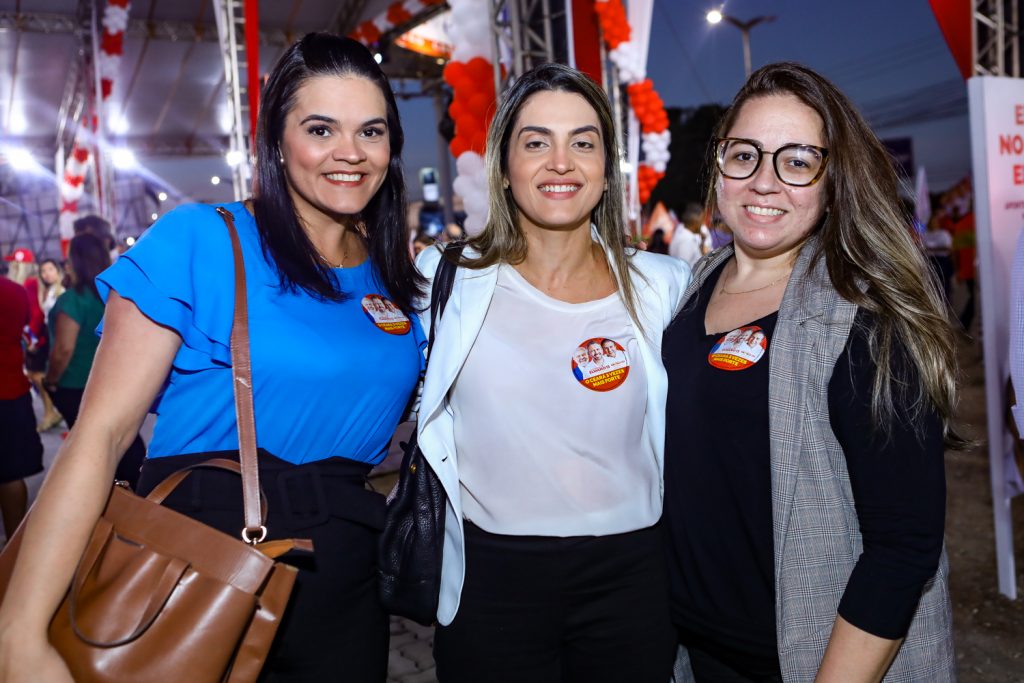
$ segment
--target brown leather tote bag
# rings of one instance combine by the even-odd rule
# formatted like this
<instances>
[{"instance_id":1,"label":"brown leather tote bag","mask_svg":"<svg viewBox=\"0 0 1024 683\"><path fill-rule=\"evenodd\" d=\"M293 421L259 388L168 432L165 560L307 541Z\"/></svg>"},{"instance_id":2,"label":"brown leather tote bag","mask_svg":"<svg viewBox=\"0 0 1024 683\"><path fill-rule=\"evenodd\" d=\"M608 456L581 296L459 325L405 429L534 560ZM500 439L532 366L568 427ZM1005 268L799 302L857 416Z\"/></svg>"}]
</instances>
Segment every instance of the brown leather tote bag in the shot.
<instances>
[{"instance_id":1,"label":"brown leather tote bag","mask_svg":"<svg viewBox=\"0 0 1024 683\"><path fill-rule=\"evenodd\" d=\"M244 525L238 540L161 505L162 501L186 478L193 467L174 473L143 498L116 484L81 558L68 591L49 626L49 639L64 659L77 683L137 682L242 683L257 680L287 604L298 570L273 559L294 548L312 551L311 541L292 539L264 542L266 506L259 487L252 393L244 264L232 214L218 207L231 235L235 265L235 310L231 339L233 374L240 446L240 463L220 458L197 465L240 473L243 489ZM5 593L21 542L22 525L0 555L0 602Z\"/></svg>"}]
</instances>

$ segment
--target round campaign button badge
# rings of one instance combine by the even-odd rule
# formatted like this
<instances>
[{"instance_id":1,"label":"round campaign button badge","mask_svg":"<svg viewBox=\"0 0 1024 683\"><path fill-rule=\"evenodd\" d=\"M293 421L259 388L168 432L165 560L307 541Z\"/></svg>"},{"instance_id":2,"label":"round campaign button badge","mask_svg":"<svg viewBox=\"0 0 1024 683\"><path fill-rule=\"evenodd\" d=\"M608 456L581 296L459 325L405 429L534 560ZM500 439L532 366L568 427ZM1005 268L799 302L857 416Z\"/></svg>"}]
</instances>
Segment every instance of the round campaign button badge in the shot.
<instances>
[{"instance_id":1,"label":"round campaign button badge","mask_svg":"<svg viewBox=\"0 0 1024 683\"><path fill-rule=\"evenodd\" d=\"M605 338L592 338L584 341L573 351L571 362L571 370L577 381L590 390L601 392L610 391L622 385L628 376L630 364L625 350L622 345L613 340Z\"/></svg>"},{"instance_id":2,"label":"round campaign button badge","mask_svg":"<svg viewBox=\"0 0 1024 683\"><path fill-rule=\"evenodd\" d=\"M408 333L411 328L411 323L408 317L388 299L378 294L368 294L362 298L361 303L363 311L373 324L381 330L389 334L402 335Z\"/></svg>"},{"instance_id":3,"label":"round campaign button badge","mask_svg":"<svg viewBox=\"0 0 1024 683\"><path fill-rule=\"evenodd\" d=\"M708 358L710 365L721 370L732 371L744 370L756 364L763 356L767 349L767 336L761 327L753 325L735 329L722 336L711 349Z\"/></svg>"}]
</instances>

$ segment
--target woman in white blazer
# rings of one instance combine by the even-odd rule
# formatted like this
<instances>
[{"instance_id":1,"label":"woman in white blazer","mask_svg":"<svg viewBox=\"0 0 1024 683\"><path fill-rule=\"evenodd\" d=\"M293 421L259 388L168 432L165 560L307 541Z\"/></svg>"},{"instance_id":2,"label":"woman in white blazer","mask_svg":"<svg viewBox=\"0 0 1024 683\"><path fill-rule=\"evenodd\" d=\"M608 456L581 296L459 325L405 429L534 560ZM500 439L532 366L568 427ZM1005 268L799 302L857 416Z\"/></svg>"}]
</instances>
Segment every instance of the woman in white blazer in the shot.
<instances>
[{"instance_id":1,"label":"woman in white blazer","mask_svg":"<svg viewBox=\"0 0 1024 683\"><path fill-rule=\"evenodd\" d=\"M660 528L666 379L660 351L662 333L671 320L690 277L688 265L672 258L626 249L623 219L623 190L611 113L604 92L587 77L563 65L547 64L527 73L507 92L490 127L486 160L490 193L490 216L484 232L467 243L446 309L439 320L420 405L419 446L446 489L448 502L435 656L441 683L488 680L540 683L620 681L664 683L671 676L674 637L666 610L666 589ZM418 267L431 281L444 254L429 248L418 258Z\"/></svg>"}]
</instances>

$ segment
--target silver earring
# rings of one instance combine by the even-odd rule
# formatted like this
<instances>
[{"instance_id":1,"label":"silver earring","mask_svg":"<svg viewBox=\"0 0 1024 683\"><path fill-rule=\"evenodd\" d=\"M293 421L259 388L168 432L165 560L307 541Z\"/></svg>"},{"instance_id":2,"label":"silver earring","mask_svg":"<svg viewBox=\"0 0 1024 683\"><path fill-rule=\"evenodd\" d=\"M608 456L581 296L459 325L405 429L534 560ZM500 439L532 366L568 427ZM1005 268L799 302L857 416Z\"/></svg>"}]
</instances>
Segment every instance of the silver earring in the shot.
<instances>
[{"instance_id":1,"label":"silver earring","mask_svg":"<svg viewBox=\"0 0 1024 683\"><path fill-rule=\"evenodd\" d=\"M503 179L502 183L503 189L507 190L510 186L508 179Z\"/></svg>"}]
</instances>

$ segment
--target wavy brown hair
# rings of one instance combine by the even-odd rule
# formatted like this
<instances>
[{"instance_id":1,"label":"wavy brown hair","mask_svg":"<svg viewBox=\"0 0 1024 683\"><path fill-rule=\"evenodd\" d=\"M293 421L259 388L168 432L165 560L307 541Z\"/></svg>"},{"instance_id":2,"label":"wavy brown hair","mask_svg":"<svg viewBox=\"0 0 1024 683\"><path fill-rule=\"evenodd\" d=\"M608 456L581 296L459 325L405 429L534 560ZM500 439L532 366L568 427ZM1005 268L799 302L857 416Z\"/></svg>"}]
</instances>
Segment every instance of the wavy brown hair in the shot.
<instances>
[{"instance_id":1,"label":"wavy brown hair","mask_svg":"<svg viewBox=\"0 0 1024 683\"><path fill-rule=\"evenodd\" d=\"M635 289L629 275L636 272L627 252L624 216L624 187L618 161L619 153L610 105L604 91L590 78L573 68L555 63L547 63L525 72L504 95L489 128L485 161L488 184L489 217L483 231L466 243L480 254L475 258L463 258L459 264L471 268L481 268L500 263L519 264L527 257L527 242L518 222L519 212L510 189L503 187L503 181L508 175L509 144L519 113L530 97L539 92L552 91L578 94L593 108L599 119L605 158L605 178L607 189L591 214L591 219L605 245L617 277L620 295L631 318L639 326Z\"/></svg>"},{"instance_id":2,"label":"wavy brown hair","mask_svg":"<svg viewBox=\"0 0 1024 683\"><path fill-rule=\"evenodd\" d=\"M967 443L952 425L957 398L955 332L948 318L946 305L911 227L911 220L899 198L900 185L890 155L849 99L827 79L801 64L783 62L768 65L753 73L739 92L719 124L715 137L726 137L746 101L761 97L793 95L821 116L830 161L825 173L826 213L817 230L821 237L814 259L824 258L832 285L843 298L872 313L875 322L865 330L876 367L872 400L873 420L885 433L896 418L916 421L932 405L943 420L945 444L956 449ZM911 400L910 415L895 413L894 392ZM717 165L713 163L708 193L709 206L716 207ZM899 355L910 361L917 373L897 373Z\"/></svg>"}]
</instances>

